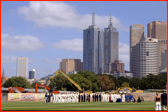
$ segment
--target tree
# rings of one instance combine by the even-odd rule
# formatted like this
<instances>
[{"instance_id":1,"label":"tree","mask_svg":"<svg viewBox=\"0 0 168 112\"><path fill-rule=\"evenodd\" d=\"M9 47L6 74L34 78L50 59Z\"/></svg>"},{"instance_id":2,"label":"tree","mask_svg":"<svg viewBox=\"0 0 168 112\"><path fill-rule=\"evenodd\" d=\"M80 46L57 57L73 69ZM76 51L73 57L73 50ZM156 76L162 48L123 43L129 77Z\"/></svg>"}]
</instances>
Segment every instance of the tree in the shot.
<instances>
[{"instance_id":1,"label":"tree","mask_svg":"<svg viewBox=\"0 0 168 112\"><path fill-rule=\"evenodd\" d=\"M123 82L121 85L121 87L129 87L129 83L127 82Z\"/></svg>"},{"instance_id":2,"label":"tree","mask_svg":"<svg viewBox=\"0 0 168 112\"><path fill-rule=\"evenodd\" d=\"M110 90L115 88L115 84L113 83L112 79L108 79L110 78L106 75L101 75L103 76L100 75L98 76L99 80L99 87L101 87L103 91Z\"/></svg>"},{"instance_id":3,"label":"tree","mask_svg":"<svg viewBox=\"0 0 168 112\"><path fill-rule=\"evenodd\" d=\"M115 85L114 89L116 89L116 87L120 87L119 80L115 77L111 75L108 75L109 79L113 79L112 80Z\"/></svg>"},{"instance_id":4,"label":"tree","mask_svg":"<svg viewBox=\"0 0 168 112\"><path fill-rule=\"evenodd\" d=\"M85 78L91 81L91 85L92 85L90 89L90 90L94 91L98 91L99 89L98 84L99 86L99 81L98 76L93 73L94 72L86 71L79 71L78 74L79 74Z\"/></svg>"},{"instance_id":5,"label":"tree","mask_svg":"<svg viewBox=\"0 0 168 112\"><path fill-rule=\"evenodd\" d=\"M142 81L138 78L137 78L134 77L130 79L130 84L129 82L130 86L130 87L134 87L134 88L139 89L140 88L141 82ZM138 87L139 87L139 88L138 88Z\"/></svg>"},{"instance_id":6,"label":"tree","mask_svg":"<svg viewBox=\"0 0 168 112\"><path fill-rule=\"evenodd\" d=\"M52 88L56 87L55 90L62 90L62 88L65 88L68 81L64 76L60 75L59 75L56 77L52 78L50 82L49 87Z\"/></svg>"},{"instance_id":7,"label":"tree","mask_svg":"<svg viewBox=\"0 0 168 112\"><path fill-rule=\"evenodd\" d=\"M130 79L128 78L126 78L122 76L118 78L118 80L120 85L120 87L123 82L127 82L130 83Z\"/></svg>"},{"instance_id":8,"label":"tree","mask_svg":"<svg viewBox=\"0 0 168 112\"><path fill-rule=\"evenodd\" d=\"M28 88L32 88L30 84L26 79L26 78L20 76L18 77L10 78L1 86L4 87L17 87Z\"/></svg>"}]
</instances>

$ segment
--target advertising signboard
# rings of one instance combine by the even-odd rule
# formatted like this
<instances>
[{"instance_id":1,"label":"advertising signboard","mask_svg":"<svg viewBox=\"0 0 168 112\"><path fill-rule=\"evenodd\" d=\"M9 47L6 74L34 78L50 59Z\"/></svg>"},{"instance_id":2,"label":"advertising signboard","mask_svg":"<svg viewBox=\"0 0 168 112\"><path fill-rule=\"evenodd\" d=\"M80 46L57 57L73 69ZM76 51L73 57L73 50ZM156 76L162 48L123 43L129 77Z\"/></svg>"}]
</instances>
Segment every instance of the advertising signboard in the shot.
<instances>
[{"instance_id":1,"label":"advertising signboard","mask_svg":"<svg viewBox=\"0 0 168 112\"><path fill-rule=\"evenodd\" d=\"M8 101L45 101L45 94L43 93L8 93Z\"/></svg>"}]
</instances>

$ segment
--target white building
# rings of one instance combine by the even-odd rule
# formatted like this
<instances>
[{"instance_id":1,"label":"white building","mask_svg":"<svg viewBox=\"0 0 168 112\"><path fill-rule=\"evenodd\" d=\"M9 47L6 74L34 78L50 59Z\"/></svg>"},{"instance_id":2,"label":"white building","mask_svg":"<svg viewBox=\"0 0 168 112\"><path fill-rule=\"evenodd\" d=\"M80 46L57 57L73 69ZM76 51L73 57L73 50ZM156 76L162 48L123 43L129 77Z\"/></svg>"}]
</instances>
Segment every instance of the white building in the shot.
<instances>
[{"instance_id":1,"label":"white building","mask_svg":"<svg viewBox=\"0 0 168 112\"><path fill-rule=\"evenodd\" d=\"M22 77L28 78L28 58L24 57L17 57L17 77L21 76Z\"/></svg>"},{"instance_id":2,"label":"white building","mask_svg":"<svg viewBox=\"0 0 168 112\"><path fill-rule=\"evenodd\" d=\"M74 71L74 70L70 72L67 73L70 74L77 74L78 72L79 71Z\"/></svg>"},{"instance_id":3,"label":"white building","mask_svg":"<svg viewBox=\"0 0 168 112\"><path fill-rule=\"evenodd\" d=\"M134 77L139 78L145 77L150 74L158 75L159 71L159 65L158 50L159 46L158 48L158 39L154 39L144 36L138 44L131 49L134 50L134 54L132 54L132 66L133 66L135 67L131 69L134 76Z\"/></svg>"}]
</instances>

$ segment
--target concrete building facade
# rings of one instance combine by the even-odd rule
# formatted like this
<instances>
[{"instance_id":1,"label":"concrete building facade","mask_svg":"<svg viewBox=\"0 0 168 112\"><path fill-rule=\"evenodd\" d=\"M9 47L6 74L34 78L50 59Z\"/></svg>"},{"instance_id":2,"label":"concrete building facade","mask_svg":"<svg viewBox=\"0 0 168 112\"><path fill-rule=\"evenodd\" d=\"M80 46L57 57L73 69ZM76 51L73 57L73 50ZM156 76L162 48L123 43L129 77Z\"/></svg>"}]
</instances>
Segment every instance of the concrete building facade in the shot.
<instances>
[{"instance_id":1,"label":"concrete building facade","mask_svg":"<svg viewBox=\"0 0 168 112\"><path fill-rule=\"evenodd\" d=\"M107 29L106 27L104 30L104 73L110 73L111 69L111 64L116 60L118 60L119 54L118 56L119 52L119 40L118 42L119 33L118 33L116 28L113 28L112 20L111 15L110 13L110 23Z\"/></svg>"},{"instance_id":2,"label":"concrete building facade","mask_svg":"<svg viewBox=\"0 0 168 112\"><path fill-rule=\"evenodd\" d=\"M150 74L158 75L159 71L158 60L158 39L147 38L145 35L141 40L140 43L139 43L132 49L136 52L132 55L133 60L132 63L132 72L134 77L139 78L145 77Z\"/></svg>"},{"instance_id":3,"label":"concrete building facade","mask_svg":"<svg viewBox=\"0 0 168 112\"><path fill-rule=\"evenodd\" d=\"M82 64L81 59L62 59L62 61L60 63L60 70L66 73L67 74L72 71L82 71L83 66L83 62Z\"/></svg>"},{"instance_id":4,"label":"concrete building facade","mask_svg":"<svg viewBox=\"0 0 168 112\"><path fill-rule=\"evenodd\" d=\"M162 53L164 53L166 49L167 51L167 22L155 21L152 22L147 25L147 33L148 37L155 38L153 39L158 39L159 47L159 67L161 67L162 63L161 59L162 55Z\"/></svg>"},{"instance_id":5,"label":"concrete building facade","mask_svg":"<svg viewBox=\"0 0 168 112\"><path fill-rule=\"evenodd\" d=\"M28 58L24 57L17 57L17 77L21 76L22 77L28 78Z\"/></svg>"},{"instance_id":6,"label":"concrete building facade","mask_svg":"<svg viewBox=\"0 0 168 112\"><path fill-rule=\"evenodd\" d=\"M135 46L139 43L141 39L144 35L144 25L138 24L134 24L130 26L130 72L132 73L134 72L132 72L134 68L135 70L134 66L135 67L133 63L136 62L134 61L136 57L131 57L135 54L136 50L134 50Z\"/></svg>"},{"instance_id":7,"label":"concrete building facade","mask_svg":"<svg viewBox=\"0 0 168 112\"><path fill-rule=\"evenodd\" d=\"M115 60L111 65L111 74L118 73L125 73L125 69L124 62L123 64L121 60Z\"/></svg>"},{"instance_id":8,"label":"concrete building facade","mask_svg":"<svg viewBox=\"0 0 168 112\"><path fill-rule=\"evenodd\" d=\"M94 16L94 12L92 15L92 25L88 28L83 31L83 70L87 71L87 70L95 73L96 74L102 74L104 71L104 64L103 60L104 61L103 57L104 53L103 49L104 47L104 37L103 30L99 29L95 24Z\"/></svg>"}]
</instances>

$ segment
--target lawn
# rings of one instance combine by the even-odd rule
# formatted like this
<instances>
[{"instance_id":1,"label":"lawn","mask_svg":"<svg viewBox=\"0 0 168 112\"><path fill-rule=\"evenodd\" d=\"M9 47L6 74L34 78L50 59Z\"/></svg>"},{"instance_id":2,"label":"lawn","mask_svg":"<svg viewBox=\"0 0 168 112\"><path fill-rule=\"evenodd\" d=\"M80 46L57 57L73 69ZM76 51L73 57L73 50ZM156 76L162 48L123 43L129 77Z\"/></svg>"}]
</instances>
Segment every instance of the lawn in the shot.
<instances>
[{"instance_id":1,"label":"lawn","mask_svg":"<svg viewBox=\"0 0 168 112\"><path fill-rule=\"evenodd\" d=\"M44 102L1 102L1 110L154 110L155 104L154 102L150 102L136 103L125 103L127 102L122 103L118 103L100 102L90 102L72 103L49 103L45 104Z\"/></svg>"}]
</instances>

